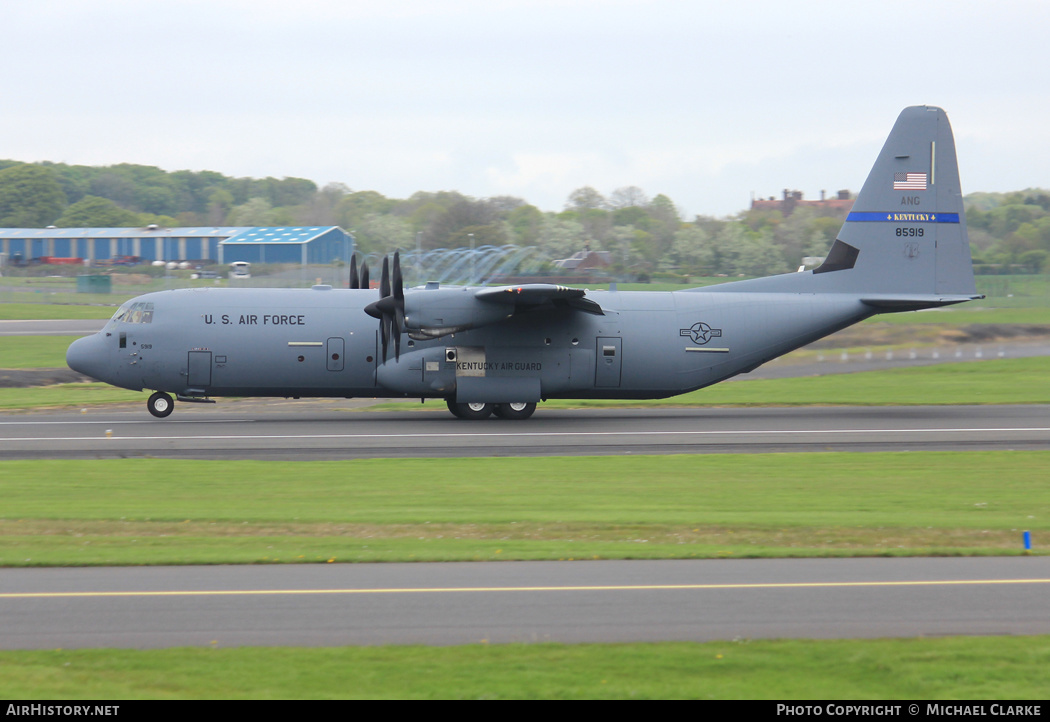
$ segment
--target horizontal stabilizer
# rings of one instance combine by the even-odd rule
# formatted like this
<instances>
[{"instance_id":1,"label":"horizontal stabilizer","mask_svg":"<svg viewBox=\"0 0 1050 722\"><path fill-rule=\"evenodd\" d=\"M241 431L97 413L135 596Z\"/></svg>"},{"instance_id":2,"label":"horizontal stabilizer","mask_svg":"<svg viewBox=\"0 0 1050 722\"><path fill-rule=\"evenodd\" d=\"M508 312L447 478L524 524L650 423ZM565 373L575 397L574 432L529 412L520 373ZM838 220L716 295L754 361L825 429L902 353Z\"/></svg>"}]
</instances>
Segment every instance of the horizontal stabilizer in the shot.
<instances>
[{"instance_id":1,"label":"horizontal stabilizer","mask_svg":"<svg viewBox=\"0 0 1050 722\"><path fill-rule=\"evenodd\" d=\"M893 312L928 309L985 298L985 295L939 295L935 294L923 295L903 295L883 294L862 297L861 302L868 306L876 309L881 312Z\"/></svg>"}]
</instances>

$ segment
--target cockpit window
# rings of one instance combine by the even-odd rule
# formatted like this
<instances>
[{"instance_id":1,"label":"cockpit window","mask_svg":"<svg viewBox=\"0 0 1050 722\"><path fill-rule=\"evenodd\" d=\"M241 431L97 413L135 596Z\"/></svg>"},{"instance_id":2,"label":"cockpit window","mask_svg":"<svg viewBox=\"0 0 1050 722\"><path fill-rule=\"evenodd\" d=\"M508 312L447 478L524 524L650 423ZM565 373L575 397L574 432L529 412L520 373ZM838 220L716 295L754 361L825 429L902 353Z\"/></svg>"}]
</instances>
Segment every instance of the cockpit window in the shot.
<instances>
[{"instance_id":1,"label":"cockpit window","mask_svg":"<svg viewBox=\"0 0 1050 722\"><path fill-rule=\"evenodd\" d=\"M143 323L151 323L153 318L154 308L154 304L150 302L138 302L121 306L111 320L115 322L132 323L136 324Z\"/></svg>"},{"instance_id":2,"label":"cockpit window","mask_svg":"<svg viewBox=\"0 0 1050 722\"><path fill-rule=\"evenodd\" d=\"M130 304L125 304L120 307L114 315L110 321L117 322L122 321L124 317L127 313L130 306Z\"/></svg>"}]
</instances>

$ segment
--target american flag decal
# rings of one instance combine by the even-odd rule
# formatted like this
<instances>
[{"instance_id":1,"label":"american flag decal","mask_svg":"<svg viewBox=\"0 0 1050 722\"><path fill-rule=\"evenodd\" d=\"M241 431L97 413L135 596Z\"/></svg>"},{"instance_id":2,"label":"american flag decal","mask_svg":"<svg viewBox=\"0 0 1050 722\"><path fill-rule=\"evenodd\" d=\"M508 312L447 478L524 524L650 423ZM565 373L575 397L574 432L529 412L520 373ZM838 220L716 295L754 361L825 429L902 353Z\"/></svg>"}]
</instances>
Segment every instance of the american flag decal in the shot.
<instances>
[{"instance_id":1,"label":"american flag decal","mask_svg":"<svg viewBox=\"0 0 1050 722\"><path fill-rule=\"evenodd\" d=\"M927 173L898 172L894 173L893 186L893 190L927 190Z\"/></svg>"}]
</instances>

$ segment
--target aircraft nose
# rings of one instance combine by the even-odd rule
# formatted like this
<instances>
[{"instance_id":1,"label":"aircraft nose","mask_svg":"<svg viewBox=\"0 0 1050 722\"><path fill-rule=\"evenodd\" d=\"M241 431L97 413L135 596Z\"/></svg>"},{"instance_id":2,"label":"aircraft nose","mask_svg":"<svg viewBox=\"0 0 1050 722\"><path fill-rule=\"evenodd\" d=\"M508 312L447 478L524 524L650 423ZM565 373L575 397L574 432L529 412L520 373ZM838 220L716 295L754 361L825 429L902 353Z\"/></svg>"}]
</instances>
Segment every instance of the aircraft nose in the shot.
<instances>
[{"instance_id":1,"label":"aircraft nose","mask_svg":"<svg viewBox=\"0 0 1050 722\"><path fill-rule=\"evenodd\" d=\"M99 334L78 339L71 344L67 351L66 358L67 365L75 371L99 380L103 380L102 373L104 365L104 357L102 351L102 340Z\"/></svg>"}]
</instances>

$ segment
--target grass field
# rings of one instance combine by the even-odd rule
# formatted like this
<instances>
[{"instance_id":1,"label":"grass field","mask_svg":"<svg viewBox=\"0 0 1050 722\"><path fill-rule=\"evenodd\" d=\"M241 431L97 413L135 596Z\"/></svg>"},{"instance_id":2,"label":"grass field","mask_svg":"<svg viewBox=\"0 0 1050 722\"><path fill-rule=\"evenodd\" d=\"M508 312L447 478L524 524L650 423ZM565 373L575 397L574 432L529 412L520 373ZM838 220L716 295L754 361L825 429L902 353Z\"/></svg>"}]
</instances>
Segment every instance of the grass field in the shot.
<instances>
[{"instance_id":1,"label":"grass field","mask_svg":"<svg viewBox=\"0 0 1050 722\"><path fill-rule=\"evenodd\" d=\"M854 373L779 379L745 379L717 385L672 398L655 400L548 400L538 409L604 407L808 406L819 405L928 405L1050 403L1050 356L1019 359L1001 359ZM75 407L117 403L145 403L145 393L120 389L101 383L81 383L27 388L0 388L0 409ZM48 338L34 339L20 349L18 341L0 338L0 368L59 367L58 358L64 358L65 342ZM444 402L431 400L421 409L444 408ZM374 406L377 411L393 407L405 411L406 404Z\"/></svg>"},{"instance_id":2,"label":"grass field","mask_svg":"<svg viewBox=\"0 0 1050 722\"><path fill-rule=\"evenodd\" d=\"M933 311L881 314L864 323L890 323L898 325L925 324L936 324L960 326L974 324L1003 324L1050 325L1050 307L1038 308L1012 308L984 307L973 305L963 305Z\"/></svg>"},{"instance_id":3,"label":"grass field","mask_svg":"<svg viewBox=\"0 0 1050 722\"><path fill-rule=\"evenodd\" d=\"M730 642L586 645L532 644L438 647L174 649L156 651L110 650L0 652L0 696L10 700L263 699L752 699L781 700L1045 700L1050 692L1045 670L1050 662L1050 637L979 637L856 641L769 641L741 640ZM127 705L118 713L131 714Z\"/></svg>"},{"instance_id":4,"label":"grass field","mask_svg":"<svg viewBox=\"0 0 1050 722\"><path fill-rule=\"evenodd\" d=\"M10 302L0 303L0 320L61 320L84 319L109 319L114 313L120 302L114 300L112 305L83 305L48 303L16 303Z\"/></svg>"},{"instance_id":5,"label":"grass field","mask_svg":"<svg viewBox=\"0 0 1050 722\"><path fill-rule=\"evenodd\" d=\"M0 531L0 566L124 564L274 563L602 558L662 558L966 554L1021 553L1021 531L1030 529L1040 550L1050 529L1050 487L1045 483L1050 452L910 453L704 455L702 464L693 456L360 460L337 462L235 462L147 460L0 461L0 498L4 499Z\"/></svg>"},{"instance_id":6,"label":"grass field","mask_svg":"<svg viewBox=\"0 0 1050 722\"><path fill-rule=\"evenodd\" d=\"M65 355L69 345L79 336L0 336L0 369L61 368L66 367Z\"/></svg>"},{"instance_id":7,"label":"grass field","mask_svg":"<svg viewBox=\"0 0 1050 722\"><path fill-rule=\"evenodd\" d=\"M138 403L144 405L148 394L118 388L102 383L73 383L42 387L20 388L0 388L0 409L11 410L55 408L68 407L72 408L123 403Z\"/></svg>"}]
</instances>

